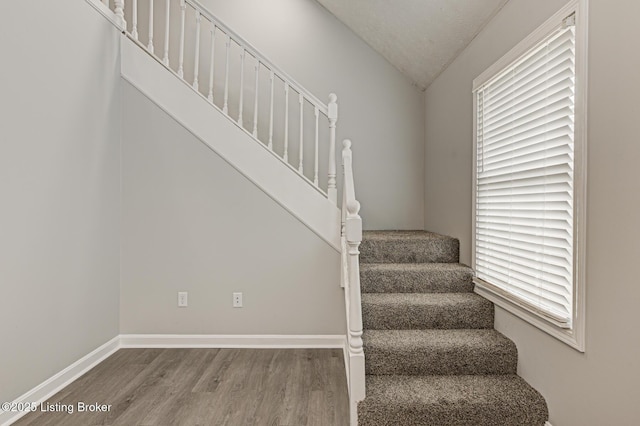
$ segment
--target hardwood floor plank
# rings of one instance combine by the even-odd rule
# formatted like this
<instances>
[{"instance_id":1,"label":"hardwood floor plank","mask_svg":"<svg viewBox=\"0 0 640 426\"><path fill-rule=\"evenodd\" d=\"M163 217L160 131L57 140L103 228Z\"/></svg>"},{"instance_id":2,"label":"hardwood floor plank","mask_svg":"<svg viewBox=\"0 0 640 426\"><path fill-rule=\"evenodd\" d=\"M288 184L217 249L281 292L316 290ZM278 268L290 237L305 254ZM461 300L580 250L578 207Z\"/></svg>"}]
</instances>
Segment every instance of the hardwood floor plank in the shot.
<instances>
[{"instance_id":1,"label":"hardwood floor plank","mask_svg":"<svg viewBox=\"0 0 640 426\"><path fill-rule=\"evenodd\" d=\"M326 395L322 390L312 390L310 395L308 408L309 412L309 422L306 424L309 426L321 426L331 424L329 419L330 417L328 411L323 408L327 406Z\"/></svg>"},{"instance_id":2,"label":"hardwood floor plank","mask_svg":"<svg viewBox=\"0 0 640 426\"><path fill-rule=\"evenodd\" d=\"M215 397L212 393L191 393L182 401L182 405L177 408L173 417L172 421L166 424L181 426L210 425L209 415L211 411L211 407L214 407L216 402Z\"/></svg>"},{"instance_id":3,"label":"hardwood floor plank","mask_svg":"<svg viewBox=\"0 0 640 426\"><path fill-rule=\"evenodd\" d=\"M252 419L252 423L258 425L280 425L282 414L281 404L284 399L288 377L292 373L291 366L294 361L294 352L285 350L277 350L268 366L266 388L269 391L263 393Z\"/></svg>"},{"instance_id":4,"label":"hardwood floor plank","mask_svg":"<svg viewBox=\"0 0 640 426\"><path fill-rule=\"evenodd\" d=\"M229 367L239 352L231 349L218 350L216 355L192 389L192 392L214 392L217 388L220 382L221 378Z\"/></svg>"},{"instance_id":5,"label":"hardwood floor plank","mask_svg":"<svg viewBox=\"0 0 640 426\"><path fill-rule=\"evenodd\" d=\"M333 373L328 375L329 382L328 385L328 392L330 392L329 405L329 409L333 408L333 415L332 424L339 426L349 426L349 401L348 396L345 399L344 395L348 395L348 389L346 373L342 351L338 350L334 350L328 368ZM334 374L337 372L342 372L342 374Z\"/></svg>"},{"instance_id":6,"label":"hardwood floor plank","mask_svg":"<svg viewBox=\"0 0 640 426\"><path fill-rule=\"evenodd\" d=\"M326 426L346 426L348 422L348 396L341 350L323 349L121 349L47 401L49 405L61 404L73 406L75 412L35 412L22 417L15 425L24 426L159 425L290 426L321 425ZM110 410L106 412L77 413L77 402L111 404Z\"/></svg>"},{"instance_id":7,"label":"hardwood floor plank","mask_svg":"<svg viewBox=\"0 0 640 426\"><path fill-rule=\"evenodd\" d=\"M225 379L222 387L217 390L221 393L226 392L227 403L224 416L225 422L222 424L236 424L241 425L248 424L246 418L251 417L256 408L256 400L261 397L264 390L264 382L266 378L268 363L274 353L270 350L257 349L249 351L242 351L236 362L228 369L228 375Z\"/></svg>"},{"instance_id":8,"label":"hardwood floor plank","mask_svg":"<svg viewBox=\"0 0 640 426\"><path fill-rule=\"evenodd\" d=\"M308 405L310 396L311 382L311 372L310 363L312 355L308 350L304 349L295 352L294 362L292 367L292 371L287 381L283 406L282 424L287 426L304 425L308 424Z\"/></svg>"},{"instance_id":9,"label":"hardwood floor plank","mask_svg":"<svg viewBox=\"0 0 640 426\"><path fill-rule=\"evenodd\" d=\"M163 385L171 388L171 393L167 398L155 407L143 420L143 424L159 424L165 422L169 424L176 424L180 422L177 416L179 410L189 399L191 395L191 390L208 365L216 356L218 349L203 349L196 351L191 351L185 354L180 365L174 370L172 374L165 377Z\"/></svg>"}]
</instances>

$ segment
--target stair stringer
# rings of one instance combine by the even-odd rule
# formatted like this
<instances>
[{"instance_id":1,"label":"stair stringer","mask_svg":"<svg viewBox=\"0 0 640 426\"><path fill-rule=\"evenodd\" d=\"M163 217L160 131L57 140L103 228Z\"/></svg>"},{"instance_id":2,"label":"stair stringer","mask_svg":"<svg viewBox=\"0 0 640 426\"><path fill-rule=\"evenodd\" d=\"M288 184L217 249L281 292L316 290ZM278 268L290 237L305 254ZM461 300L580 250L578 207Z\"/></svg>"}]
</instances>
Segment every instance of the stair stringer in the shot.
<instances>
[{"instance_id":1,"label":"stair stringer","mask_svg":"<svg viewBox=\"0 0 640 426\"><path fill-rule=\"evenodd\" d=\"M260 142L256 141L253 137L195 91L186 83L144 51L125 35L121 37L121 76L233 167L336 250L340 251L341 214L339 208L271 152Z\"/></svg>"}]
</instances>

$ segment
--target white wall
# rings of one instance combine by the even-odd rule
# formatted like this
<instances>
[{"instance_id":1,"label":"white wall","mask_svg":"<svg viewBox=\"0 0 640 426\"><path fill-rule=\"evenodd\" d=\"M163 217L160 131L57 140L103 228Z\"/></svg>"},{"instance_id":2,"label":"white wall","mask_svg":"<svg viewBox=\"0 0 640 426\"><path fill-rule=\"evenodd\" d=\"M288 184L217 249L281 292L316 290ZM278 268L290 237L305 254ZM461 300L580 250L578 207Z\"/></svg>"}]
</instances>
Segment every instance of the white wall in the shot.
<instances>
[{"instance_id":1,"label":"white wall","mask_svg":"<svg viewBox=\"0 0 640 426\"><path fill-rule=\"evenodd\" d=\"M123 83L123 238L121 300L121 333L218 334L345 334L344 293L339 286L339 254L325 242L129 84ZM244 294L244 309L232 309L232 293L238 291ZM177 308L177 291L189 292L189 307Z\"/></svg>"},{"instance_id":2,"label":"white wall","mask_svg":"<svg viewBox=\"0 0 640 426\"><path fill-rule=\"evenodd\" d=\"M640 158L639 82L640 54L634 43L640 39L640 27L636 22L640 12L640 4L632 0L590 0L588 151L587 308L586 353L582 354L500 309L496 313L496 328L515 341L519 350L519 373L544 395L550 407L550 422L555 426L596 426L605 425L628 426L640 424L637 383L640 378L640 342L637 338L639 287L636 282L636 266L640 253L640 228L637 221L640 216L640 175L638 169ZM426 157L425 222L427 229L457 236L461 241L463 261L469 262L471 236L472 80L566 3L553 0L511 0L461 55L426 91Z\"/></svg>"},{"instance_id":3,"label":"white wall","mask_svg":"<svg viewBox=\"0 0 640 426\"><path fill-rule=\"evenodd\" d=\"M362 205L362 215L366 229L422 229L424 201L424 105L422 93L396 69L314 0L237 0L233 1L203 0L202 4L308 90L326 103L330 92L335 92L339 99L338 142L347 137L353 140L356 190ZM188 7L186 21L185 76L190 82L193 74L195 20L193 11ZM200 68L200 90L206 94L208 90L209 54L209 27L203 23ZM253 61L248 57L245 78L245 128L251 128L253 105ZM235 97L239 84L238 50L233 50L231 57L230 100L229 111L235 117L238 102ZM163 7L155 5L154 42L156 53L163 57L164 35ZM263 72L260 81L260 100L261 134L266 133L268 109L267 73ZM148 39L148 0L139 0L139 28L141 41L146 44ZM222 105L224 66L223 56L216 57L216 104ZM178 6L172 5L170 31L176 35L180 29ZM296 157L297 116L291 120L292 163ZM281 124L283 120L276 111L274 137L277 151L282 137ZM171 67L177 71L178 44L171 43L170 50ZM312 139L311 110L305 117L308 137ZM216 44L218 56L224 51L223 39L218 36ZM276 83L276 106L283 103ZM311 162L311 145L304 155ZM326 154L321 148L321 171ZM292 111L298 107L292 96ZM305 170L311 171L311 163L306 163Z\"/></svg>"},{"instance_id":4,"label":"white wall","mask_svg":"<svg viewBox=\"0 0 640 426\"><path fill-rule=\"evenodd\" d=\"M119 78L118 33L112 25L83 1L61 2L39 1L2 1L0 5L0 15L4 17L0 30L0 51L4 52L0 72L0 252L0 321L3 333L0 345L0 401L10 401L69 365L118 334L119 255Z\"/></svg>"}]
</instances>

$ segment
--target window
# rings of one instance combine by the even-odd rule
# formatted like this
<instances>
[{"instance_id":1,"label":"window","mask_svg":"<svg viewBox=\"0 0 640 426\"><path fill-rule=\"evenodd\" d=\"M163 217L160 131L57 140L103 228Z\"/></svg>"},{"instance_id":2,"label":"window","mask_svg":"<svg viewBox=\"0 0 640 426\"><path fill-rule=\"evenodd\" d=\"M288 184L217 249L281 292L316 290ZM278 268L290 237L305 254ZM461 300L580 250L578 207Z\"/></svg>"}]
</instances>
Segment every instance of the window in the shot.
<instances>
[{"instance_id":1,"label":"window","mask_svg":"<svg viewBox=\"0 0 640 426\"><path fill-rule=\"evenodd\" d=\"M584 294L583 275L584 183L585 145L584 141L585 101L584 9L575 1L570 3L493 66L474 81L475 120L474 227L473 266L476 272L476 291L508 310L584 352Z\"/></svg>"}]
</instances>

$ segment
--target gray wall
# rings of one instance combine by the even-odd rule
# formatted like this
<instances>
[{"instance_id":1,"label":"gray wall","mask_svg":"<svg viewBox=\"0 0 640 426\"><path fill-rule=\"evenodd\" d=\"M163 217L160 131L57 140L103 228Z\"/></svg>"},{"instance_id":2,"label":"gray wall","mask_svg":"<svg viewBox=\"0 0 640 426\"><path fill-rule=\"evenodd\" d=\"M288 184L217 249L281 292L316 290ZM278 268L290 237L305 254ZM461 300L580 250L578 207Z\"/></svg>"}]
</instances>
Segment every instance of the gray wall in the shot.
<instances>
[{"instance_id":1,"label":"gray wall","mask_svg":"<svg viewBox=\"0 0 640 426\"><path fill-rule=\"evenodd\" d=\"M119 254L119 84L118 33L111 24L83 1L58 2L42 1L2 1L0 5L0 15L6 18L0 28L0 50L4 55L0 70L0 237L0 282L3 292L0 302L0 320L3 332L0 351L0 401L10 401L50 377L118 334Z\"/></svg>"},{"instance_id":2,"label":"gray wall","mask_svg":"<svg viewBox=\"0 0 640 426\"><path fill-rule=\"evenodd\" d=\"M339 286L339 254L327 244L129 84L123 82L123 236L121 300L121 333L216 334L345 334L344 292ZM189 292L189 308L177 308L177 291ZM244 308L232 309L232 293L238 291L244 293Z\"/></svg>"},{"instance_id":3,"label":"gray wall","mask_svg":"<svg viewBox=\"0 0 640 426\"><path fill-rule=\"evenodd\" d=\"M640 26L635 22L640 14L640 4L632 0L590 0L589 50L587 258L587 304L586 353L582 354L500 309L496 312L496 328L516 342L519 350L519 373L544 395L550 407L550 421L555 426L635 425L640 423L637 383L640 378L640 345L635 328L638 322L637 305L640 295L635 266L640 255L640 228L637 221L640 216L640 175L638 169L640 158L640 119L638 70L640 66L640 52L633 43L640 39ZM454 235L461 239L463 261L469 262L471 234L472 108L471 84L474 78L560 8L565 2L552 1L511 0L461 55L426 91L426 157L425 222L427 229Z\"/></svg>"},{"instance_id":4,"label":"gray wall","mask_svg":"<svg viewBox=\"0 0 640 426\"><path fill-rule=\"evenodd\" d=\"M410 81L314 0L203 0L202 4L221 20L312 93L327 103L329 93L335 92L339 99L338 142L347 137L353 140L355 177L357 196L361 202L364 225L366 229L423 229L424 167L424 105L422 93ZM185 43L185 78L191 81L193 74L195 20L193 11L187 7ZM246 64L244 111L245 127L250 129L252 121L254 80L253 60L249 57ZM209 56L210 43L208 26L203 23L200 65L200 90L206 94L208 90ZM235 118L238 101L239 50L234 49L231 55L230 98L229 111ZM216 103L221 106L224 83L223 38L216 38ZM266 141L268 107L267 72L263 72L260 79L260 132ZM161 57L164 44L164 6L155 5L154 42L156 53ZM139 0L139 39L146 44L148 39L148 0ZM291 145L292 163L296 160L297 122L297 104L292 94ZM282 118L276 109L274 137L276 151L280 152ZM180 31L178 3L172 5L170 30L174 35ZM171 68L177 69L177 54L179 47L176 43L170 45ZM307 138L312 139L311 110L305 114ZM275 105L282 105L281 84L276 82ZM327 153L320 149L321 171ZM304 156L311 162L311 144ZM308 163L305 168L310 174L312 165Z\"/></svg>"}]
</instances>

